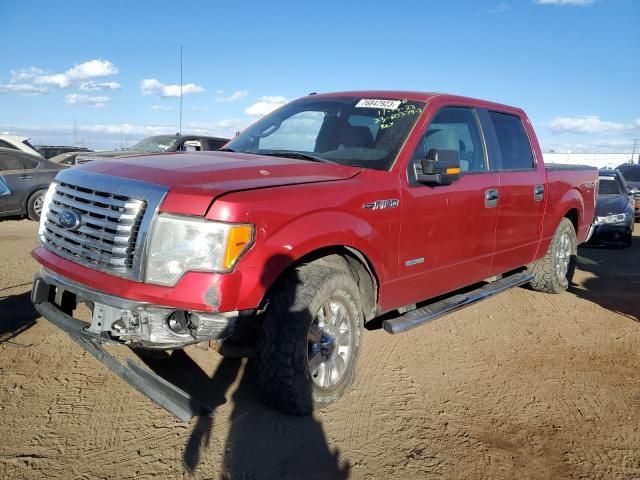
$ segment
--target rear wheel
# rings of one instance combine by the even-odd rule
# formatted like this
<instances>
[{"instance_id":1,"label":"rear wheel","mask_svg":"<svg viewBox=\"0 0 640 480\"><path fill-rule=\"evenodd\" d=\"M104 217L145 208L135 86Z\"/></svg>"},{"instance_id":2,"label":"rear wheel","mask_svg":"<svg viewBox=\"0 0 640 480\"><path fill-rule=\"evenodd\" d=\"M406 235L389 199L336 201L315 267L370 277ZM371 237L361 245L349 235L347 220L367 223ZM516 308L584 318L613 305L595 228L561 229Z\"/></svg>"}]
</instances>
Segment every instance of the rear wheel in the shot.
<instances>
[{"instance_id":1,"label":"rear wheel","mask_svg":"<svg viewBox=\"0 0 640 480\"><path fill-rule=\"evenodd\" d=\"M44 203L44 197L46 193L46 189L41 189L33 193L29 198L27 204L27 212L28 218L35 221L39 221L42 211Z\"/></svg>"},{"instance_id":2,"label":"rear wheel","mask_svg":"<svg viewBox=\"0 0 640 480\"><path fill-rule=\"evenodd\" d=\"M335 401L348 391L354 381L363 327L359 291L355 282L349 274L328 267L310 264L297 269L284 280L270 300L262 330L257 343L258 371L264 399L267 404L285 413L299 415L310 414L314 408L321 408Z\"/></svg>"},{"instance_id":3,"label":"rear wheel","mask_svg":"<svg viewBox=\"0 0 640 480\"><path fill-rule=\"evenodd\" d=\"M575 269L577 253L577 244L576 233L572 223L569 219L563 218L558 227L553 237L546 255L541 259L529 266L529 270L533 273L534 278L530 283L533 289L544 292L551 293L559 293L566 290L570 285Z\"/></svg>"}]
</instances>

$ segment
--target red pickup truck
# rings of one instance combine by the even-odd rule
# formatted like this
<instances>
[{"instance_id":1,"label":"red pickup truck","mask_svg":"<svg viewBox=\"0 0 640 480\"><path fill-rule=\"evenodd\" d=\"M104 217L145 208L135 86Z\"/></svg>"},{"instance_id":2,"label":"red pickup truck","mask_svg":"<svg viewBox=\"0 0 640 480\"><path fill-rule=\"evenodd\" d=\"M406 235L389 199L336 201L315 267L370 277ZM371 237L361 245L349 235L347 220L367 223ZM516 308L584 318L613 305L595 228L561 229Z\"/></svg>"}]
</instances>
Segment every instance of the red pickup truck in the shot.
<instances>
[{"instance_id":1,"label":"red pickup truck","mask_svg":"<svg viewBox=\"0 0 640 480\"><path fill-rule=\"evenodd\" d=\"M288 413L305 414L342 396L352 384L365 323L375 321L391 334L402 332L514 286L528 284L534 289L557 294L568 287L574 270L577 245L586 240L593 219L598 173L593 167L545 166L533 128L523 110L480 100L434 93L368 91L310 95L292 102L253 124L218 152L173 153L100 161L60 172L47 193L34 257L42 266L34 281L32 300L39 312L135 387L183 419L191 418L193 401L187 394L134 362L119 363L103 346L111 342L144 349L177 349L196 342L217 341L219 345L244 342L254 348L263 395L268 404ZM74 312L82 302L91 308L91 322L74 318Z\"/></svg>"}]
</instances>

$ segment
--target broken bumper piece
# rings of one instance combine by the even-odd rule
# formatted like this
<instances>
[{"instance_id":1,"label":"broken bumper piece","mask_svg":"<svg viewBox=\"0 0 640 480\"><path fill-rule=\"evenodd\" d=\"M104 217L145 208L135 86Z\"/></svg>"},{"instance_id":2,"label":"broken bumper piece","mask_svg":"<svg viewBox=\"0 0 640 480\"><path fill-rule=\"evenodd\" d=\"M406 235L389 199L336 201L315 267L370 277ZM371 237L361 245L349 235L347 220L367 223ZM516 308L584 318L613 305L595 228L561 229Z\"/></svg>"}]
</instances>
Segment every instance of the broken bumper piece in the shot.
<instances>
[{"instance_id":1,"label":"broken bumper piece","mask_svg":"<svg viewBox=\"0 0 640 480\"><path fill-rule=\"evenodd\" d=\"M37 311L46 319L70 335L72 339L126 382L183 421L189 421L193 416L209 414L210 410L197 401L189 394L148 369L129 359L123 364L103 348L103 344L125 344L147 348L163 349L180 348L192 343L225 338L231 334L238 318L253 312L237 312L218 314L176 311L182 315L178 318L170 316L177 310L109 296L74 283L47 270L43 269L35 275L31 299ZM92 311L91 323L73 317L73 313L79 303L87 303ZM177 329L179 333L172 331L170 323Z\"/></svg>"}]
</instances>

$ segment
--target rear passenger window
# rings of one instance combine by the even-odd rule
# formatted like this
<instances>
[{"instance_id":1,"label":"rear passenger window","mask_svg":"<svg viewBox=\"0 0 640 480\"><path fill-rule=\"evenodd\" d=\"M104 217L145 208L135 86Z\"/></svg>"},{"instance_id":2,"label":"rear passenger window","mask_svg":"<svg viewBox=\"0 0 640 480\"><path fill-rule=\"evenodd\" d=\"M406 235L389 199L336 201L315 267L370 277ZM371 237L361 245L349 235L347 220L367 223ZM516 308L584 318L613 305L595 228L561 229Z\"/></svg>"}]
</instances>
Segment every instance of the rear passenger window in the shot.
<instances>
[{"instance_id":1,"label":"rear passenger window","mask_svg":"<svg viewBox=\"0 0 640 480\"><path fill-rule=\"evenodd\" d=\"M39 162L37 160L29 158L23 157L23 168L27 170L30 169L34 169L38 166Z\"/></svg>"},{"instance_id":2,"label":"rear passenger window","mask_svg":"<svg viewBox=\"0 0 640 480\"><path fill-rule=\"evenodd\" d=\"M489 112L496 134L502 158L502 170L523 169L531 169L535 167L534 159L528 137L521 120L518 116L496 112Z\"/></svg>"}]
</instances>

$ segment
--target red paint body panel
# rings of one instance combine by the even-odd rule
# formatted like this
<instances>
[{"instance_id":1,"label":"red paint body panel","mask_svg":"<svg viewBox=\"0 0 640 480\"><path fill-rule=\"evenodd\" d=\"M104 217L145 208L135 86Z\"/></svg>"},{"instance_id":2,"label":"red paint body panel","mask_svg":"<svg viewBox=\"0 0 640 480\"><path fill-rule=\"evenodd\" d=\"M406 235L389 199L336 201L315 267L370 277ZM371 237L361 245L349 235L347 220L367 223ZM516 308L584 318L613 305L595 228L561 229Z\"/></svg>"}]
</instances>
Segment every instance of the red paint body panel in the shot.
<instances>
[{"instance_id":1,"label":"red paint body panel","mask_svg":"<svg viewBox=\"0 0 640 480\"><path fill-rule=\"evenodd\" d=\"M86 170L165 185L170 189L159 211L199 216L227 222L247 222L255 225L256 241L230 274L186 273L175 287L164 287L125 280L67 261L39 247L33 252L35 259L51 270L80 283L112 295L190 310L225 311L258 308L269 288L289 265L317 250L346 246L361 253L369 263L378 287L378 311L383 312L433 297L521 266L543 256L560 220L573 208L577 214L579 241L584 240L593 217L597 170L546 170L534 131L522 110L483 101L447 95L406 92L345 92L337 95L421 100L429 102L389 172L282 158L223 152L154 155L93 162L80 167ZM465 106L498 110L522 117L537 160L537 169L524 172L491 172L462 175L453 185L433 187L410 185L407 172L412 155L433 116L444 106ZM364 203L389 199L400 200L397 208L373 210L363 208ZM484 208L484 192L488 189L500 189L500 202L498 208ZM533 186L545 185L545 198L540 203L533 200Z\"/></svg>"}]
</instances>

